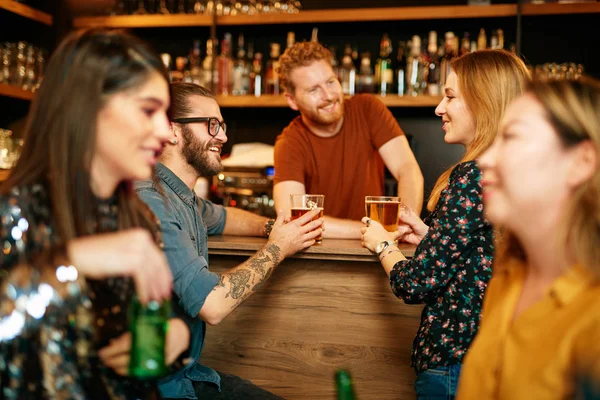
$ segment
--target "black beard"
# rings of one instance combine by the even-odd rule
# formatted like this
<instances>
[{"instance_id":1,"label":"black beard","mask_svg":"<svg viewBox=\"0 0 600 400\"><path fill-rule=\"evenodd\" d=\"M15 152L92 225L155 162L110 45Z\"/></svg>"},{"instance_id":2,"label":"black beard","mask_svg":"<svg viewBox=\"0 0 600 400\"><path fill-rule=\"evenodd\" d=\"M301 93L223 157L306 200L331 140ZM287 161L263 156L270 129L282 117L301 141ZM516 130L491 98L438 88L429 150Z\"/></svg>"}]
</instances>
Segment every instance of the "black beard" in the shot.
<instances>
[{"instance_id":1,"label":"black beard","mask_svg":"<svg viewBox=\"0 0 600 400\"><path fill-rule=\"evenodd\" d=\"M193 133L187 126L183 126L182 133L184 144L182 153L188 164L193 167L196 172L201 176L206 177L210 177L215 175L222 171L223 167L220 161L214 161L209 158L209 148L214 145L220 145L220 142L214 140L210 140L206 143L204 143L194 136Z\"/></svg>"}]
</instances>

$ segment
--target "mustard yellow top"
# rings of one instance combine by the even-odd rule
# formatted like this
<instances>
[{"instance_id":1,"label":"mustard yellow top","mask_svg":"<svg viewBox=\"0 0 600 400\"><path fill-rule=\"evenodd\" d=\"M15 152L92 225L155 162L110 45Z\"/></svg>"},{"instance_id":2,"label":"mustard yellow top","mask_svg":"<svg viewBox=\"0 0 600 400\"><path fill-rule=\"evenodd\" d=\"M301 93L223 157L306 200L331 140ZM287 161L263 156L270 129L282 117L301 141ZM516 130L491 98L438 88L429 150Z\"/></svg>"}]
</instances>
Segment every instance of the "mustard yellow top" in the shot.
<instances>
[{"instance_id":1,"label":"mustard yellow top","mask_svg":"<svg viewBox=\"0 0 600 400\"><path fill-rule=\"evenodd\" d=\"M494 272L485 296L481 327L465 358L458 386L457 399L462 400L480 399L534 400L571 398L576 389L575 379L582 378L582 370L585 378L600 377L600 286L589 271L582 267L572 267L557 279L541 300L520 314L516 320L512 321L515 307L520 295L525 276L525 267L514 265Z\"/></svg>"}]
</instances>

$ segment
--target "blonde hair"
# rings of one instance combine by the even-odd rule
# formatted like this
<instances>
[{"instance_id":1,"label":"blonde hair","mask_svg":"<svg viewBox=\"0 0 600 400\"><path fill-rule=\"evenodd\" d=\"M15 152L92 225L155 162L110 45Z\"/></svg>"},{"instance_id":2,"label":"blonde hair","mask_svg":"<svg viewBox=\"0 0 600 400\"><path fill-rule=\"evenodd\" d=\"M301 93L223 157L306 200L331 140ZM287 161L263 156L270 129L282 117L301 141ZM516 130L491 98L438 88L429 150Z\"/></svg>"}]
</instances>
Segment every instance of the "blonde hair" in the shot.
<instances>
[{"instance_id":1,"label":"blonde hair","mask_svg":"<svg viewBox=\"0 0 600 400\"><path fill-rule=\"evenodd\" d=\"M530 76L529 72L523 61L513 54L503 50L483 50L467 54L451 61L451 67L458 77L458 86L466 104L475 119L475 138L462 158L459 163L474 160L490 147L496 135L502 118L509 103L523 92ZM457 163L445 171L436 182L429 199L427 207L429 211L433 211L438 203L441 193L447 186L452 171Z\"/></svg>"},{"instance_id":2,"label":"blonde hair","mask_svg":"<svg viewBox=\"0 0 600 400\"><path fill-rule=\"evenodd\" d=\"M597 156L600 156L600 82L588 78L577 81L564 81L532 82L527 89L541 104L545 110L547 119L554 129L564 147L569 148L588 141L594 145ZM597 165L594 174L589 180L578 187L572 195L572 200L565 215L565 221L562 225L563 229L558 233L564 246L559 249L575 256L578 263L591 269L600 279L600 169ZM513 261L526 262L526 256L520 243L512 233L506 231L497 245L497 259L504 266Z\"/></svg>"},{"instance_id":3,"label":"blonde hair","mask_svg":"<svg viewBox=\"0 0 600 400\"><path fill-rule=\"evenodd\" d=\"M308 66L317 61L325 61L331 65L332 53L318 42L297 42L291 47L287 49L279 59L278 72L280 83L286 90L288 93L292 94L294 90L294 85L290 78L293 70L300 67Z\"/></svg>"}]
</instances>

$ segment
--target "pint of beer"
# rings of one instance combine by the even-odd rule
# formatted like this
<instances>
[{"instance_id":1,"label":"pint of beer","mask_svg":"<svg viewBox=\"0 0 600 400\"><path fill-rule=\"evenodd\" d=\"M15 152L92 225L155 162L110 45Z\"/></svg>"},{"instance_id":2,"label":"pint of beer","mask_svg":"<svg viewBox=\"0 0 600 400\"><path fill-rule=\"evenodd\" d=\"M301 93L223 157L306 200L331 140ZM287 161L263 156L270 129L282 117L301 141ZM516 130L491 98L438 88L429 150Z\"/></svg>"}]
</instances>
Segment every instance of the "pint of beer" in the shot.
<instances>
[{"instance_id":1,"label":"pint of beer","mask_svg":"<svg viewBox=\"0 0 600 400\"><path fill-rule=\"evenodd\" d=\"M323 217L324 213L324 195L294 194L290 195L291 205L291 219L294 220L300 218L301 216L314 209L319 209L320 211L317 216L312 219L316 220ZM320 236L315 239L317 243L322 243L322 236Z\"/></svg>"},{"instance_id":2,"label":"pint of beer","mask_svg":"<svg viewBox=\"0 0 600 400\"><path fill-rule=\"evenodd\" d=\"M393 232L397 230L398 220L400 201L400 197L376 196L365 196L365 202L366 214L368 218L372 219L381 223L386 230L390 232Z\"/></svg>"}]
</instances>

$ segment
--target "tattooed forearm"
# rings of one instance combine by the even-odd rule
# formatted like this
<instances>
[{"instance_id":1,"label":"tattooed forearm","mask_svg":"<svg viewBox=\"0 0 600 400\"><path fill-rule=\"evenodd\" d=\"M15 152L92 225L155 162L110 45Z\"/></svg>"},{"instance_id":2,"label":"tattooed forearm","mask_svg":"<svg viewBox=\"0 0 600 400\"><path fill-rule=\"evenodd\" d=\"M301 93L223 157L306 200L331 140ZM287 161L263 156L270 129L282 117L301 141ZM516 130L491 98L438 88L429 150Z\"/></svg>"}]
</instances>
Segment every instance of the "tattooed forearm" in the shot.
<instances>
[{"instance_id":1,"label":"tattooed forearm","mask_svg":"<svg viewBox=\"0 0 600 400\"><path fill-rule=\"evenodd\" d=\"M281 251L278 245L270 244L260 251L243 264L236 268L221 275L219 281L213 290L218 292L222 287L226 298L230 298L237 301L230 307L234 309L253 293L261 287L281 261Z\"/></svg>"},{"instance_id":2,"label":"tattooed forearm","mask_svg":"<svg viewBox=\"0 0 600 400\"><path fill-rule=\"evenodd\" d=\"M230 292L226 296L227 298L230 294L232 298L237 299L241 298L245 294L246 289L250 288L248 283L251 277L251 272L245 269L241 269L229 274L230 288Z\"/></svg>"}]
</instances>

